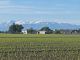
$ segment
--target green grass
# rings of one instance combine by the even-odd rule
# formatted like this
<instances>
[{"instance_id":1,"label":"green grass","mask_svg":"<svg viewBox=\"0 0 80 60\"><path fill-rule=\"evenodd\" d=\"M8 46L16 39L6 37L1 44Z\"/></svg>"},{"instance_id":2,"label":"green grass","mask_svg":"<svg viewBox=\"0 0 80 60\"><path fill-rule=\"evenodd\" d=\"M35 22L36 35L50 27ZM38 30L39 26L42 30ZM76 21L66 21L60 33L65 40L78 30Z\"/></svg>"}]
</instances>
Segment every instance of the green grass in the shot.
<instances>
[{"instance_id":1,"label":"green grass","mask_svg":"<svg viewBox=\"0 0 80 60\"><path fill-rule=\"evenodd\" d=\"M78 37L79 39L80 35L76 35L72 34L74 35L62 34L0 34L0 37L73 37L71 38Z\"/></svg>"},{"instance_id":2,"label":"green grass","mask_svg":"<svg viewBox=\"0 0 80 60\"><path fill-rule=\"evenodd\" d=\"M42 34L41 35L35 34L27 34L29 35L21 34L0 34L0 60L80 60L80 35L68 35L52 34L44 34L46 35ZM11 36L13 38L10 38ZM27 38L27 37L31 37L29 38ZM9 38L7 38L8 36ZM25 39L24 37L25 37L26 37ZM17 37L19 38L16 38ZM32 38L33 37L35 38Z\"/></svg>"}]
</instances>

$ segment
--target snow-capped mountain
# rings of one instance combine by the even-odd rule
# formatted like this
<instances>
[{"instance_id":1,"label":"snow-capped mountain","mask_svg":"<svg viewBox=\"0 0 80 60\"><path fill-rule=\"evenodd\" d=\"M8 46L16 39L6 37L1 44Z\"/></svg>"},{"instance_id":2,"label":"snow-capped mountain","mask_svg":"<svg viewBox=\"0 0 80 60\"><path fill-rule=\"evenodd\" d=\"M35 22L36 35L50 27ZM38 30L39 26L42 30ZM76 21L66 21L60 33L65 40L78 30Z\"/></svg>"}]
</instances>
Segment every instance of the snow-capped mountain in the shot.
<instances>
[{"instance_id":1,"label":"snow-capped mountain","mask_svg":"<svg viewBox=\"0 0 80 60\"><path fill-rule=\"evenodd\" d=\"M54 22L40 21L25 21L27 22L23 21L18 21L10 20L12 21L8 21L6 22L0 23L0 31L5 31L3 30L7 31L12 24L13 26L13 23L21 25L20 24L24 27L24 31L25 29L29 29L31 27L37 30L41 29L43 27L47 26L51 29L53 30L58 29L73 29L80 28L80 25L72 25L68 23L60 23Z\"/></svg>"}]
</instances>

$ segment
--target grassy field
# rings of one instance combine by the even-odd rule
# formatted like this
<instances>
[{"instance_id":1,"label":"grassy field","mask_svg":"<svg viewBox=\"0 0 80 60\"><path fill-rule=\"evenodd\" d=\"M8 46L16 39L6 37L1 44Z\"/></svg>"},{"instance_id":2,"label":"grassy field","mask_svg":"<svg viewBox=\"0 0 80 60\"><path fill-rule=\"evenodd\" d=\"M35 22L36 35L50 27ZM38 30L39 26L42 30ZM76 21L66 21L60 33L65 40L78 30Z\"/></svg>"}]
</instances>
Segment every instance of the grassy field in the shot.
<instances>
[{"instance_id":1,"label":"grassy field","mask_svg":"<svg viewBox=\"0 0 80 60\"><path fill-rule=\"evenodd\" d=\"M40 34L41 35L35 34L26 34L28 35L22 34L0 34L0 60L80 60L80 35L67 35L51 34L42 34L44 35Z\"/></svg>"}]
</instances>

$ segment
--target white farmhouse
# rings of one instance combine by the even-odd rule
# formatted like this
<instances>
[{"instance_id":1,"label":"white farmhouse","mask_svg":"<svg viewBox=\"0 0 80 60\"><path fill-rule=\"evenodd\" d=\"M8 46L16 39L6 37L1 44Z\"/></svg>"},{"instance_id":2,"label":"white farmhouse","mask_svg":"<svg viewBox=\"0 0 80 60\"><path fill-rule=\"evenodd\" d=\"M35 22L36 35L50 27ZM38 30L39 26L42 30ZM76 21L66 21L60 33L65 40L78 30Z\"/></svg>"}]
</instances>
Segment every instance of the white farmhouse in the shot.
<instances>
[{"instance_id":1,"label":"white farmhouse","mask_svg":"<svg viewBox=\"0 0 80 60\"><path fill-rule=\"evenodd\" d=\"M72 31L70 30L61 30L61 33L64 34L72 34Z\"/></svg>"},{"instance_id":2,"label":"white farmhouse","mask_svg":"<svg viewBox=\"0 0 80 60\"><path fill-rule=\"evenodd\" d=\"M41 31L37 32L37 34L49 34L49 32L47 31Z\"/></svg>"},{"instance_id":3,"label":"white farmhouse","mask_svg":"<svg viewBox=\"0 0 80 60\"><path fill-rule=\"evenodd\" d=\"M22 34L28 34L28 30L22 30Z\"/></svg>"},{"instance_id":4,"label":"white farmhouse","mask_svg":"<svg viewBox=\"0 0 80 60\"><path fill-rule=\"evenodd\" d=\"M32 33L28 33L30 32L27 30L22 30L22 34L33 34L37 34L37 31L35 30L32 31Z\"/></svg>"}]
</instances>

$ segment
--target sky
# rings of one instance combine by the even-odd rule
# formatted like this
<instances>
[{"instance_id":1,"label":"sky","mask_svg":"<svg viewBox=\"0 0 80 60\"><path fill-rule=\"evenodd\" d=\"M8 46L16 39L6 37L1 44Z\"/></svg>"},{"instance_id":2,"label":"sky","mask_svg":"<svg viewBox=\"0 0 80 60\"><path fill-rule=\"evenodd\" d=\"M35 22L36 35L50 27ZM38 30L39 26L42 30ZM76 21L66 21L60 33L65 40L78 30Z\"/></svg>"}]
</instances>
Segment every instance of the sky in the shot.
<instances>
[{"instance_id":1,"label":"sky","mask_svg":"<svg viewBox=\"0 0 80 60\"><path fill-rule=\"evenodd\" d=\"M73 24L80 25L80 0L0 0L0 23L12 20L19 21L51 21L61 23L68 23Z\"/></svg>"}]
</instances>

